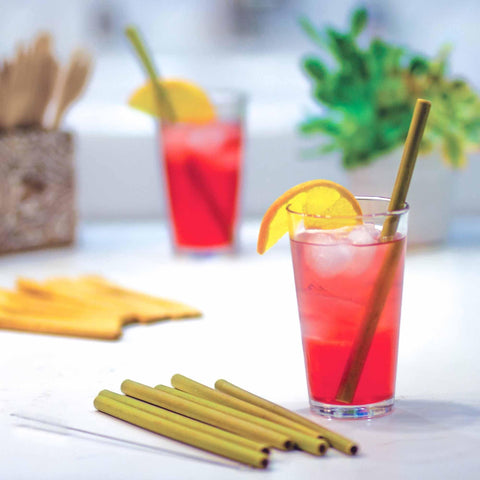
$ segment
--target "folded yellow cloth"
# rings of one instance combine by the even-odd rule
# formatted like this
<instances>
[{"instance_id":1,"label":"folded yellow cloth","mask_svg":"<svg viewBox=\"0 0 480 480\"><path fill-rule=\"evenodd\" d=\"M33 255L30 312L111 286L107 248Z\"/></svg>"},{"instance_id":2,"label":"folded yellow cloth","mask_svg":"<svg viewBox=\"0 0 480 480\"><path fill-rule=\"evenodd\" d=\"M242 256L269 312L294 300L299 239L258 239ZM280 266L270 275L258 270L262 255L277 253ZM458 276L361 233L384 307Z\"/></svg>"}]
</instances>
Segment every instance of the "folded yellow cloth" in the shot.
<instances>
[{"instance_id":1,"label":"folded yellow cloth","mask_svg":"<svg viewBox=\"0 0 480 480\"><path fill-rule=\"evenodd\" d=\"M149 295L138 291L130 290L108 281L104 277L91 275L74 278L52 278L42 282L24 278L18 278L15 291L0 289L0 328L43 333L104 339L117 339L121 336L123 325L133 323L144 323L156 321L201 316L200 311L182 303Z\"/></svg>"}]
</instances>

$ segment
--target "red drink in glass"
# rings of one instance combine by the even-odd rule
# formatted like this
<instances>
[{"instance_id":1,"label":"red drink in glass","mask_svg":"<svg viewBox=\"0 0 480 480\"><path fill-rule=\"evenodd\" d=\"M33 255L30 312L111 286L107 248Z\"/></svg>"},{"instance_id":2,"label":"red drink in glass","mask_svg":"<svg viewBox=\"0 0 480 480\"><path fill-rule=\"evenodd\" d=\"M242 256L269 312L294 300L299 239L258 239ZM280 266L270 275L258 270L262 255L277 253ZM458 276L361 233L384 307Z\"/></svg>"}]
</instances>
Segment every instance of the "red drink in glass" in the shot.
<instances>
[{"instance_id":1,"label":"red drink in glass","mask_svg":"<svg viewBox=\"0 0 480 480\"><path fill-rule=\"evenodd\" d=\"M237 221L243 148L243 127L242 123L243 105L243 97L211 96L217 108L217 119L211 123L203 124L171 123L162 125L161 133L164 167L168 193L171 220L175 247L179 250L198 252L207 252L231 248L234 242Z\"/></svg>"},{"instance_id":2,"label":"red drink in glass","mask_svg":"<svg viewBox=\"0 0 480 480\"><path fill-rule=\"evenodd\" d=\"M330 416L357 418L374 416L386 413L392 408L394 397L406 238L401 228L391 241L380 241L381 220L376 227L373 221L368 224L328 231L299 229L291 235L291 248L310 400L313 411ZM372 297L380 271L395 244L401 248L402 253L395 267L394 279L385 303L351 405L336 400L339 386L360 327L365 320L368 305Z\"/></svg>"}]
</instances>

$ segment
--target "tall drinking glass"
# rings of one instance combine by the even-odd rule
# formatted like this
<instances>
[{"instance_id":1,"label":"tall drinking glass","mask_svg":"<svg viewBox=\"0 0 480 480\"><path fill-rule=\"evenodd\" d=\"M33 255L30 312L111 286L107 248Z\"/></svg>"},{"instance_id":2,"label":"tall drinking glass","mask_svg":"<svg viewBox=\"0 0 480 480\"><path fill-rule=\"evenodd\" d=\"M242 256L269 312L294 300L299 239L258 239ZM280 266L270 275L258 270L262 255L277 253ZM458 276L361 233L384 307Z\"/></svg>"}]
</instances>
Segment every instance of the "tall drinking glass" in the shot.
<instances>
[{"instance_id":1,"label":"tall drinking glass","mask_svg":"<svg viewBox=\"0 0 480 480\"><path fill-rule=\"evenodd\" d=\"M174 246L177 251L206 253L233 249L235 240L239 205L239 199L243 154L245 97L240 93L226 90L209 92L209 96L216 110L216 119L208 124L166 123L161 124L161 149L168 194L171 228Z\"/></svg>"},{"instance_id":2,"label":"tall drinking glass","mask_svg":"<svg viewBox=\"0 0 480 480\"><path fill-rule=\"evenodd\" d=\"M358 225L329 230L315 230L306 228L308 215L288 208L290 240L311 410L330 417L349 418L369 418L387 413L393 408L395 385L404 264L407 230L408 204L401 211L388 212L389 199L377 197L356 197L364 214L345 223ZM339 400L339 392L347 370L351 367L352 353L358 345L362 330L375 310L381 311L365 361L359 368L361 373L351 401ZM382 225L389 219L398 222L395 235L386 239L381 236ZM378 293L382 289L386 292L383 299L379 299ZM399 253L392 257L392 252Z\"/></svg>"}]
</instances>

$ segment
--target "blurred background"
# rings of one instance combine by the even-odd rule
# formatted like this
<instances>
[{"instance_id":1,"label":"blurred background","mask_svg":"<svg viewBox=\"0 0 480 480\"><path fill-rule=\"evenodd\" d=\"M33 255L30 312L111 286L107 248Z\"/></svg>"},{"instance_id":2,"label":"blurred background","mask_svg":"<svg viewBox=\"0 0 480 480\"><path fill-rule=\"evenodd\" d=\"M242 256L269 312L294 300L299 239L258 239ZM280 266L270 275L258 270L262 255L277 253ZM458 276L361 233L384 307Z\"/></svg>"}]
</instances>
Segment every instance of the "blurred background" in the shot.
<instances>
[{"instance_id":1,"label":"blurred background","mask_svg":"<svg viewBox=\"0 0 480 480\"><path fill-rule=\"evenodd\" d=\"M370 12L369 32L432 56L445 44L452 45L451 72L464 78L478 91L480 87L480 68L477 61L479 2L475 0L448 1L444 0L371 0L360 3L348 0L333 2L315 0L127 0L0 0L0 57L12 55L17 41L31 39L39 30L48 30L54 35L56 52L63 61L74 47L83 46L93 53L95 60L94 74L83 99L67 114L66 126L76 132L77 195L80 218L84 220L108 219L159 218L165 216L165 199L159 166L156 127L152 119L128 107L126 103L129 94L144 81L144 75L123 34L125 25L131 23L138 25L147 40L163 75L190 79L206 87L227 86L245 91L249 99L247 122L248 139L246 153L242 213L245 218L260 217L272 200L292 185L313 178L327 178L343 183L345 177L336 152L316 160L301 160L302 141L297 133L298 124L311 107L309 83L300 68L300 59L315 48L298 26L298 18L305 14L317 26L329 24L345 29L352 9L360 5L366 6ZM457 213L480 214L478 183L480 176L480 155L473 153L466 169L451 172L456 176L454 207Z\"/></svg>"}]
</instances>

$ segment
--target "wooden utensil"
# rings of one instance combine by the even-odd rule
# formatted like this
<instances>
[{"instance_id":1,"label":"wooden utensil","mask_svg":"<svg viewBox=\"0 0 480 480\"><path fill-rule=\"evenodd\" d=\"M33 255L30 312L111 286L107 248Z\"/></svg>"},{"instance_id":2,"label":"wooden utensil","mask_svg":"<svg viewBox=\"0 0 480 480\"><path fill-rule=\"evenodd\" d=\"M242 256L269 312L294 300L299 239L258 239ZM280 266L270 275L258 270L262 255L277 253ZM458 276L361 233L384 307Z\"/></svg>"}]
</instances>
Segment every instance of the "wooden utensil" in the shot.
<instances>
[{"instance_id":1,"label":"wooden utensil","mask_svg":"<svg viewBox=\"0 0 480 480\"><path fill-rule=\"evenodd\" d=\"M32 86L33 95L32 102L23 122L23 126L27 126L42 127L44 123L45 112L52 98L55 84L58 74L58 64L52 53L52 39L50 33L40 33L37 37L34 43L32 51L32 76L34 79Z\"/></svg>"},{"instance_id":2,"label":"wooden utensil","mask_svg":"<svg viewBox=\"0 0 480 480\"><path fill-rule=\"evenodd\" d=\"M49 34L45 33L38 36L33 46L29 48L22 44L18 44L15 56L9 61L5 61L0 73L0 129L11 129L17 127L41 127L44 111L52 96L54 82L58 68L57 63L51 52L51 38Z\"/></svg>"},{"instance_id":3,"label":"wooden utensil","mask_svg":"<svg viewBox=\"0 0 480 480\"><path fill-rule=\"evenodd\" d=\"M9 96L8 87L9 80L8 79L10 67L10 64L6 59L0 69L0 130L6 129L8 101Z\"/></svg>"},{"instance_id":4,"label":"wooden utensil","mask_svg":"<svg viewBox=\"0 0 480 480\"><path fill-rule=\"evenodd\" d=\"M6 77L4 85L6 98L4 109L3 126L8 129L15 127L22 116L24 111L30 100L30 94L29 89L30 85L29 66L27 58L27 54L23 46L18 45L15 58L11 61L7 70Z\"/></svg>"},{"instance_id":5,"label":"wooden utensil","mask_svg":"<svg viewBox=\"0 0 480 480\"><path fill-rule=\"evenodd\" d=\"M81 49L77 49L73 53L61 80L56 100L55 113L53 124L53 129L57 129L67 109L72 103L76 99L81 95L92 68L92 63L90 55Z\"/></svg>"},{"instance_id":6,"label":"wooden utensil","mask_svg":"<svg viewBox=\"0 0 480 480\"><path fill-rule=\"evenodd\" d=\"M52 51L52 36L48 33L40 33L35 39L31 46L18 45L14 57L0 64L0 130L6 130L18 127L25 127L42 128L47 123L57 129L68 107L79 97L83 90L91 70L91 59L87 53L79 49L73 52L68 65L59 79L59 64ZM46 115L51 112L52 121L46 122Z\"/></svg>"}]
</instances>

